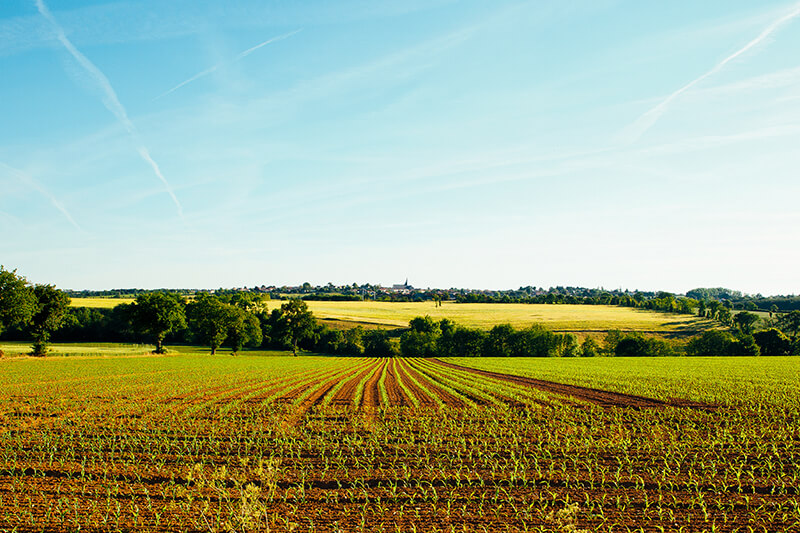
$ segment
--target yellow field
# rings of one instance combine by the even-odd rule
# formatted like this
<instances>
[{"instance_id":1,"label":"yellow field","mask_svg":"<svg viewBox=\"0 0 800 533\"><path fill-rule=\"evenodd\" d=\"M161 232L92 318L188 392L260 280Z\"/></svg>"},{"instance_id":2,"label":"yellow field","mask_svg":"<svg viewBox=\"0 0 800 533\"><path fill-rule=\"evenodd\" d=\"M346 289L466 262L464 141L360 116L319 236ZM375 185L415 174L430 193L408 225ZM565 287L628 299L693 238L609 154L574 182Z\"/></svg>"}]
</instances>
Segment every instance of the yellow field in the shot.
<instances>
[{"instance_id":1,"label":"yellow field","mask_svg":"<svg viewBox=\"0 0 800 533\"><path fill-rule=\"evenodd\" d=\"M488 329L496 324L509 323L517 327L524 327L537 322L555 331L598 332L613 329L667 333L688 334L714 326L711 322L694 316L668 314L611 306L526 304L471 304L444 302L441 307L436 307L433 302L308 302L309 307L318 318L399 327L406 326L412 317L428 315L436 319L448 318L461 325ZM269 307L276 306L278 302L272 302Z\"/></svg>"},{"instance_id":2,"label":"yellow field","mask_svg":"<svg viewBox=\"0 0 800 533\"><path fill-rule=\"evenodd\" d=\"M461 325L488 329L497 324L509 323L516 327L526 327L536 322L553 330L583 333L598 333L613 329L648 332L671 335L688 335L714 327L714 323L693 316L669 314L613 306L526 304L494 304L445 302L437 308L433 302L322 302L308 301L308 305L316 317L335 327L346 327L360 324L368 327L377 325L389 328L405 327L413 317L428 315L436 319L448 318ZM119 304L132 302L133 298L72 298L72 306L111 308ZM268 301L268 309L280 307L281 301Z\"/></svg>"},{"instance_id":3,"label":"yellow field","mask_svg":"<svg viewBox=\"0 0 800 533\"><path fill-rule=\"evenodd\" d=\"M109 309L123 303L131 303L135 301L135 298L129 297L118 298L100 297L87 297L85 298L71 298L71 305L74 307L105 308Z\"/></svg>"}]
</instances>

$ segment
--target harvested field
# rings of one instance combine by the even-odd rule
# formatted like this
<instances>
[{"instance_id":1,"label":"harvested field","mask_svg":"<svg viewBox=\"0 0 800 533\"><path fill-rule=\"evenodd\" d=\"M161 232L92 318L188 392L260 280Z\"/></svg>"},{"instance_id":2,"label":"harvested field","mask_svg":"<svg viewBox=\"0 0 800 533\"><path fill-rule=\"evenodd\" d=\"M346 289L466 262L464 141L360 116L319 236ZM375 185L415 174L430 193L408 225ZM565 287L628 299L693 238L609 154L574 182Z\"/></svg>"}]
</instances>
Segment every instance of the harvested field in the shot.
<instances>
[{"instance_id":1,"label":"harvested field","mask_svg":"<svg viewBox=\"0 0 800 533\"><path fill-rule=\"evenodd\" d=\"M598 365L603 362L551 361L547 379L536 378L528 361L392 359L313 357L182 357L12 359L0 363L0 530L35 531L382 531L800 531L800 455L800 402L794 394L800 363L788 358L773 361L787 377L761 381L762 394L750 394L753 373L749 359L723 359L728 400L714 392L723 381L702 377L708 392L689 398L680 389L622 392L618 383L593 377L578 385L577 364ZM554 381L558 369L573 377Z\"/></svg>"}]
</instances>

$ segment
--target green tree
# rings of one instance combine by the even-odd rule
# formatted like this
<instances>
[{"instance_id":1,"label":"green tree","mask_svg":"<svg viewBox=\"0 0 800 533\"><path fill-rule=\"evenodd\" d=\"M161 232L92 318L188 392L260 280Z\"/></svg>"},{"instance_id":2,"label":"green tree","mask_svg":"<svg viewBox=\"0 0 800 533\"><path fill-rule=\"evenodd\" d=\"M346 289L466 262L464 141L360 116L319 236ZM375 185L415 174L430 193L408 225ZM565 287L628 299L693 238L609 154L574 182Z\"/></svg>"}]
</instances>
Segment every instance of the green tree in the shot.
<instances>
[{"instance_id":1,"label":"green tree","mask_svg":"<svg viewBox=\"0 0 800 533\"><path fill-rule=\"evenodd\" d=\"M32 289L23 277L16 275L16 270L8 271L0 264L0 334L6 327L21 324L25 324L29 321L36 309L36 299Z\"/></svg>"},{"instance_id":2,"label":"green tree","mask_svg":"<svg viewBox=\"0 0 800 533\"><path fill-rule=\"evenodd\" d=\"M800 331L800 310L794 310L784 314L779 318L779 324L782 330L790 335L794 341Z\"/></svg>"},{"instance_id":3,"label":"green tree","mask_svg":"<svg viewBox=\"0 0 800 533\"><path fill-rule=\"evenodd\" d=\"M243 310L224 302L214 296L204 294L188 305L186 311L190 331L195 339L211 347L211 355L215 355L217 350L226 340L232 327L236 321L238 312ZM234 343L240 342L237 338Z\"/></svg>"},{"instance_id":4,"label":"green tree","mask_svg":"<svg viewBox=\"0 0 800 533\"><path fill-rule=\"evenodd\" d=\"M486 339L484 349L484 356L489 357L508 357L512 355L515 333L514 328L509 324L499 324L491 328Z\"/></svg>"},{"instance_id":5,"label":"green tree","mask_svg":"<svg viewBox=\"0 0 800 533\"><path fill-rule=\"evenodd\" d=\"M686 349L687 355L694 356L721 356L729 354L731 345L734 341L733 337L729 332L718 330L711 330L703 333L702 335L694 337L688 342Z\"/></svg>"},{"instance_id":6,"label":"green tree","mask_svg":"<svg viewBox=\"0 0 800 533\"><path fill-rule=\"evenodd\" d=\"M769 310L769 316L770 320L772 320L775 314L779 313L779 309L776 304L772 304Z\"/></svg>"},{"instance_id":7,"label":"green tree","mask_svg":"<svg viewBox=\"0 0 800 533\"><path fill-rule=\"evenodd\" d=\"M716 317L718 321L725 325L731 325L732 321L732 314L729 308L724 306L721 306L716 313Z\"/></svg>"},{"instance_id":8,"label":"green tree","mask_svg":"<svg viewBox=\"0 0 800 533\"><path fill-rule=\"evenodd\" d=\"M771 328L766 330L757 332L753 336L760 349L761 355L768 356L790 355L792 351L792 344L790 339L778 329Z\"/></svg>"},{"instance_id":9,"label":"green tree","mask_svg":"<svg viewBox=\"0 0 800 533\"><path fill-rule=\"evenodd\" d=\"M580 354L577 336L571 333L567 333L558 336L557 356L564 357L578 357Z\"/></svg>"},{"instance_id":10,"label":"green tree","mask_svg":"<svg viewBox=\"0 0 800 533\"><path fill-rule=\"evenodd\" d=\"M183 297L177 294L156 291L148 293L139 294L129 309L135 331L153 336L155 341L155 353L159 354L166 353L162 343L168 333L182 329L186 327L185 304Z\"/></svg>"},{"instance_id":11,"label":"green tree","mask_svg":"<svg viewBox=\"0 0 800 533\"><path fill-rule=\"evenodd\" d=\"M388 332L382 329L375 329L364 332L363 336L364 354L369 356L382 357L391 357L397 354L397 348L391 341L388 335Z\"/></svg>"},{"instance_id":12,"label":"green tree","mask_svg":"<svg viewBox=\"0 0 800 533\"><path fill-rule=\"evenodd\" d=\"M255 315L236 306L229 305L229 322L227 336L228 344L234 354L239 352L246 346L256 347L261 344L263 337L260 323L258 319Z\"/></svg>"},{"instance_id":13,"label":"green tree","mask_svg":"<svg viewBox=\"0 0 800 533\"><path fill-rule=\"evenodd\" d=\"M595 357L600 355L601 351L600 347L596 340L591 337L587 337L584 341L581 347L581 357Z\"/></svg>"},{"instance_id":14,"label":"green tree","mask_svg":"<svg viewBox=\"0 0 800 533\"><path fill-rule=\"evenodd\" d=\"M364 329L360 326L355 326L357 327L347 329L343 331L343 339L339 347L338 353L342 355L357 356L363 355L365 350L364 341Z\"/></svg>"},{"instance_id":15,"label":"green tree","mask_svg":"<svg viewBox=\"0 0 800 533\"><path fill-rule=\"evenodd\" d=\"M292 299L281 305L281 311L287 332L291 340L294 355L297 356L297 348L300 341L309 337L313 334L316 322L312 313L305 302L299 299Z\"/></svg>"},{"instance_id":16,"label":"green tree","mask_svg":"<svg viewBox=\"0 0 800 533\"><path fill-rule=\"evenodd\" d=\"M51 285L36 285L33 290L35 301L35 310L29 321L31 335L33 339L33 356L44 356L47 352L47 345L50 339L50 335L64 323L70 303L70 298L64 293Z\"/></svg>"},{"instance_id":17,"label":"green tree","mask_svg":"<svg viewBox=\"0 0 800 533\"><path fill-rule=\"evenodd\" d=\"M736 314L733 318L733 322L736 328L744 335L752 335L756 324L760 321L759 315L745 311L743 311Z\"/></svg>"},{"instance_id":18,"label":"green tree","mask_svg":"<svg viewBox=\"0 0 800 533\"><path fill-rule=\"evenodd\" d=\"M729 347L729 355L736 356L760 356L760 348L752 335L743 335L733 342Z\"/></svg>"}]
</instances>

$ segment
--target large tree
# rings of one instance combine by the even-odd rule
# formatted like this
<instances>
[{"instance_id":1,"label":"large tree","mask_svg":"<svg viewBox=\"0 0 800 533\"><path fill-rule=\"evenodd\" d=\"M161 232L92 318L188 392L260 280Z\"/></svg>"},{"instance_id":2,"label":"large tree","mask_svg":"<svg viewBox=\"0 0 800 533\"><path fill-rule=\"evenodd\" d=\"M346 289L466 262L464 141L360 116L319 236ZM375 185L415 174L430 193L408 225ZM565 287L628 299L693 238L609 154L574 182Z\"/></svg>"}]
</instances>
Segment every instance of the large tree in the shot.
<instances>
[{"instance_id":1,"label":"large tree","mask_svg":"<svg viewBox=\"0 0 800 533\"><path fill-rule=\"evenodd\" d=\"M203 294L187 306L187 314L189 321L189 326L192 333L196 338L211 348L211 355L215 355L217 350L225 341L236 318L236 312L241 309L224 302L214 296Z\"/></svg>"},{"instance_id":2,"label":"large tree","mask_svg":"<svg viewBox=\"0 0 800 533\"><path fill-rule=\"evenodd\" d=\"M51 285L36 285L33 290L35 301L35 310L29 321L31 334L33 338L33 355L38 356L46 355L51 333L59 328L64 323L70 303L70 298L64 293Z\"/></svg>"},{"instance_id":3,"label":"large tree","mask_svg":"<svg viewBox=\"0 0 800 533\"><path fill-rule=\"evenodd\" d=\"M230 346L234 354L240 351L245 346L257 346L261 344L263 337L260 323L258 319L254 314L247 311L236 306L230 305L230 320L227 338Z\"/></svg>"},{"instance_id":4,"label":"large tree","mask_svg":"<svg viewBox=\"0 0 800 533\"><path fill-rule=\"evenodd\" d=\"M135 302L130 307L131 318L135 330L142 333L148 334L154 337L156 348L154 353L165 353L163 342L167 334L186 327L185 310L185 302L183 297L177 294L158 291L138 295Z\"/></svg>"},{"instance_id":5,"label":"large tree","mask_svg":"<svg viewBox=\"0 0 800 533\"><path fill-rule=\"evenodd\" d=\"M36 299L32 289L24 278L16 274L16 270L8 271L0 264L0 333L6 327L18 324L24 324L28 322L36 309Z\"/></svg>"},{"instance_id":6,"label":"large tree","mask_svg":"<svg viewBox=\"0 0 800 533\"><path fill-rule=\"evenodd\" d=\"M760 317L757 314L743 311L736 314L733 318L733 322L736 328L744 335L752 335L756 324L760 321Z\"/></svg>"},{"instance_id":7,"label":"large tree","mask_svg":"<svg viewBox=\"0 0 800 533\"><path fill-rule=\"evenodd\" d=\"M314 331L315 321L313 314L308 308L307 303L299 299L293 299L281 305L281 313L289 336L291 340L294 355L297 356L297 352L298 342L312 335Z\"/></svg>"},{"instance_id":8,"label":"large tree","mask_svg":"<svg viewBox=\"0 0 800 533\"><path fill-rule=\"evenodd\" d=\"M794 310L784 314L779 319L779 323L782 330L788 333L795 339L800 331L800 310Z\"/></svg>"}]
</instances>

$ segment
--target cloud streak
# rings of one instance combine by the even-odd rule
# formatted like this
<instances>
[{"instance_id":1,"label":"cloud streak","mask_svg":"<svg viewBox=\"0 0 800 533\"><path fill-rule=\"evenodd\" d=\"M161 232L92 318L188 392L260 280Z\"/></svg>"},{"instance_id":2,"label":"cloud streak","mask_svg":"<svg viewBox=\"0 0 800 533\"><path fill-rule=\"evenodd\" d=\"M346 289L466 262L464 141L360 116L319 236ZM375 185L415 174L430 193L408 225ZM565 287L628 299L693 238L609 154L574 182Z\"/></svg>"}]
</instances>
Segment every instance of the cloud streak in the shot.
<instances>
[{"instance_id":1,"label":"cloud streak","mask_svg":"<svg viewBox=\"0 0 800 533\"><path fill-rule=\"evenodd\" d=\"M39 12L51 25L57 38L78 63L83 67L98 86L102 92L102 100L104 105L118 120L138 145L137 151L145 162L150 166L154 174L163 185L176 207L179 216L183 219L183 208L171 186L162 173L158 165L153 159L148 149L141 141L137 130L127 114L126 110L119 100L116 93L107 77L84 55L77 49L67 37L64 31L42 0L35 0Z\"/></svg>"},{"instance_id":2,"label":"cloud streak","mask_svg":"<svg viewBox=\"0 0 800 533\"><path fill-rule=\"evenodd\" d=\"M796 4L788 13L777 19L764 29L759 35L744 46L718 63L712 68L700 76L686 84L669 95L655 106L643 114L623 131L622 138L629 144L635 142L654 125L667 111L670 105L682 95L696 85L719 72L727 65L763 42L781 27L800 16L800 4Z\"/></svg>"},{"instance_id":3,"label":"cloud streak","mask_svg":"<svg viewBox=\"0 0 800 533\"><path fill-rule=\"evenodd\" d=\"M187 79L161 94L152 99L154 101L170 94L186 85L210 74L227 64L237 62L261 48L272 43L286 39L302 31L302 28L288 33L271 38L240 53L235 56L230 60L221 62L209 68L202 71Z\"/></svg>"},{"instance_id":4,"label":"cloud streak","mask_svg":"<svg viewBox=\"0 0 800 533\"><path fill-rule=\"evenodd\" d=\"M17 178L22 182L39 192L43 196L68 220L70 224L80 231L84 231L77 223L69 212L59 200L47 189L31 176L24 172L8 165L4 163L0 162L0 168L4 169L9 173Z\"/></svg>"}]
</instances>

